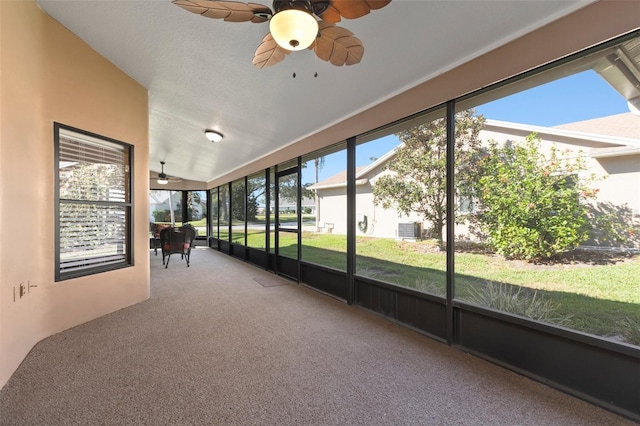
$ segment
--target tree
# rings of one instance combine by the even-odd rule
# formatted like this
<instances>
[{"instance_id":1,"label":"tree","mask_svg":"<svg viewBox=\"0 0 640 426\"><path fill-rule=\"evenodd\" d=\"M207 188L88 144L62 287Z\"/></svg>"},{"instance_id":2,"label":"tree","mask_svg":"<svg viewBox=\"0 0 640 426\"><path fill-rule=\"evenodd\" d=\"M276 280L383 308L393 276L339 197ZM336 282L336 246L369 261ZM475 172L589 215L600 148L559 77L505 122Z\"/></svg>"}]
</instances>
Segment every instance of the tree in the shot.
<instances>
[{"instance_id":1,"label":"tree","mask_svg":"<svg viewBox=\"0 0 640 426\"><path fill-rule=\"evenodd\" d=\"M229 210L229 196L228 185L221 185L219 188L219 220L221 224L228 224L230 219Z\"/></svg>"},{"instance_id":2,"label":"tree","mask_svg":"<svg viewBox=\"0 0 640 426\"><path fill-rule=\"evenodd\" d=\"M280 200L283 201L297 202L298 198L298 181L299 173L294 172L280 177L277 181ZM313 191L307 188L313 184L309 182L301 185L301 198L309 198L313 196ZM302 168L306 168L306 163L303 163Z\"/></svg>"},{"instance_id":3,"label":"tree","mask_svg":"<svg viewBox=\"0 0 640 426\"><path fill-rule=\"evenodd\" d=\"M207 215L206 208L206 203L202 201L200 191L187 191L187 221L196 221L201 219Z\"/></svg>"},{"instance_id":4,"label":"tree","mask_svg":"<svg viewBox=\"0 0 640 426\"><path fill-rule=\"evenodd\" d=\"M231 216L232 220L236 221L245 222L245 214L246 192L244 181L232 184L231 194Z\"/></svg>"},{"instance_id":5,"label":"tree","mask_svg":"<svg viewBox=\"0 0 640 426\"><path fill-rule=\"evenodd\" d=\"M62 252L79 249L86 250L110 245L114 239L122 236L123 219L117 206L101 205L101 202L115 202L124 201L124 191L120 188L125 179L122 168L112 164L86 163L80 162L66 168L66 173L60 173L60 198L69 201L60 203L60 217L65 219L61 222L60 245ZM89 202L74 202L74 200L81 200ZM78 238L83 235L91 238Z\"/></svg>"},{"instance_id":6,"label":"tree","mask_svg":"<svg viewBox=\"0 0 640 426\"><path fill-rule=\"evenodd\" d=\"M232 192L232 219L239 221L245 221L245 202L248 210L246 212L247 215L246 220L255 222L258 211L258 203L260 198L264 195L265 191L264 182L259 178L250 178L248 181L248 189L246 192L244 181L233 185Z\"/></svg>"},{"instance_id":7,"label":"tree","mask_svg":"<svg viewBox=\"0 0 640 426\"><path fill-rule=\"evenodd\" d=\"M522 144L511 142L501 145L491 140L484 157L478 161L482 176L477 181L476 193L478 202L475 217L481 231L485 233L498 253L508 258L521 259L542 259L576 247L588 238L590 227L588 216L590 200L594 200L598 191L590 186L596 178L582 176L587 168L582 154L572 159L568 150L560 151L553 145L546 156L539 148L540 139L534 134L530 134Z\"/></svg>"},{"instance_id":8,"label":"tree","mask_svg":"<svg viewBox=\"0 0 640 426\"><path fill-rule=\"evenodd\" d=\"M446 224L446 205L447 201L446 182L446 120L441 118L401 132L396 135L403 144L396 149L395 156L384 169L390 172L376 181L373 187L374 203L385 208L395 208L402 214L418 213L431 224L433 233L441 249L444 249L444 231ZM473 109L456 113L455 142L456 156L455 160L456 180L456 193L450 194L458 199L472 195L470 183L473 179L481 142L478 136L484 124L484 117L476 115Z\"/></svg>"}]
</instances>

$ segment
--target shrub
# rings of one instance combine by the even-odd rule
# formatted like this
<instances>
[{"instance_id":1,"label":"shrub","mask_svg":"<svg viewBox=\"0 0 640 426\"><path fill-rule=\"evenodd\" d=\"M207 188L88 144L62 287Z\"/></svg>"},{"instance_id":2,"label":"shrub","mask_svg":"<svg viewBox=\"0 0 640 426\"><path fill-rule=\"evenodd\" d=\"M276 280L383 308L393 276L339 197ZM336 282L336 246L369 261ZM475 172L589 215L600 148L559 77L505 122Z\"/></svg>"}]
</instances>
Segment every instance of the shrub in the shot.
<instances>
[{"instance_id":1,"label":"shrub","mask_svg":"<svg viewBox=\"0 0 640 426\"><path fill-rule=\"evenodd\" d=\"M413 287L417 290L428 293L443 297L446 297L446 286L441 282L437 282L429 280L420 279L416 279Z\"/></svg>"},{"instance_id":2,"label":"shrub","mask_svg":"<svg viewBox=\"0 0 640 426\"><path fill-rule=\"evenodd\" d=\"M474 217L482 233L486 234L496 252L508 258L533 260L545 258L575 248L589 237L588 217L588 201L594 199L599 191L589 188L595 177L577 178L587 168L582 155L570 160L568 151L559 152L555 147L551 148L547 157L538 149L539 139L533 134L528 136L525 143L519 144L511 142L501 145L491 141L484 157L479 161L481 172L475 192L478 199L478 209Z\"/></svg>"},{"instance_id":3,"label":"shrub","mask_svg":"<svg viewBox=\"0 0 640 426\"><path fill-rule=\"evenodd\" d=\"M626 342L631 344L640 346L640 318L622 317L617 323L620 334Z\"/></svg>"},{"instance_id":4,"label":"shrub","mask_svg":"<svg viewBox=\"0 0 640 426\"><path fill-rule=\"evenodd\" d=\"M166 209L162 210L154 210L153 213L154 218L154 222L171 222L171 219L170 210Z\"/></svg>"},{"instance_id":5,"label":"shrub","mask_svg":"<svg viewBox=\"0 0 640 426\"><path fill-rule=\"evenodd\" d=\"M485 286L471 286L468 290L468 295L464 298L468 301L477 305L539 321L561 325L566 325L570 318L558 316L557 311L560 305L538 294L537 290L501 283L487 281Z\"/></svg>"}]
</instances>

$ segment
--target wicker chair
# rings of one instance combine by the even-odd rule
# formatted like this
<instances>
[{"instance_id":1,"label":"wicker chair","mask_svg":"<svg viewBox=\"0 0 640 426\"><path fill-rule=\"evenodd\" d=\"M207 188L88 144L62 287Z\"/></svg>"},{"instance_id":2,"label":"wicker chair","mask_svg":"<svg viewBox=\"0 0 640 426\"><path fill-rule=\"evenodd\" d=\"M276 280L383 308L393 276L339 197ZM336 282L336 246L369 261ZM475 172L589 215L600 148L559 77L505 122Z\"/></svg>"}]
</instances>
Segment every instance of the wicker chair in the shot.
<instances>
[{"instance_id":1,"label":"wicker chair","mask_svg":"<svg viewBox=\"0 0 640 426\"><path fill-rule=\"evenodd\" d=\"M157 251L158 247L162 247L160 245L160 234L162 230L167 228L171 226L170 224L163 224L153 223L153 228L152 233L153 231L154 252L157 257Z\"/></svg>"},{"instance_id":2,"label":"wicker chair","mask_svg":"<svg viewBox=\"0 0 640 426\"><path fill-rule=\"evenodd\" d=\"M190 253L196 233L192 225L186 225L179 228L175 227L170 227L163 229L160 233L160 243L163 260L163 264L167 269L171 255L172 254L180 254L182 259L186 258L187 266L190 267Z\"/></svg>"}]
</instances>

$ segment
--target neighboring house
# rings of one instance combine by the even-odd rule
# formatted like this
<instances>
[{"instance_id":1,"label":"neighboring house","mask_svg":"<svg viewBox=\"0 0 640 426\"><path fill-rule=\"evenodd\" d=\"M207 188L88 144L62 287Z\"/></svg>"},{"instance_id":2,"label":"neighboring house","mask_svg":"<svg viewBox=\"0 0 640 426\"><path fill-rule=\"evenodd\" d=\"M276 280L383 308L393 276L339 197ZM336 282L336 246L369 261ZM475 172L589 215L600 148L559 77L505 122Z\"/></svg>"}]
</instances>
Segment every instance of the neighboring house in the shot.
<instances>
[{"instance_id":1,"label":"neighboring house","mask_svg":"<svg viewBox=\"0 0 640 426\"><path fill-rule=\"evenodd\" d=\"M552 144L559 149L577 155L581 152L586 157L589 174L593 173L598 177L607 177L597 182L598 202L609 202L615 205L628 205L636 218L640 218L640 117L631 113L625 113L611 116L552 127L545 127L491 120L487 120L479 137L484 141L494 140L498 142L523 141L528 134L536 133L542 142L541 150L548 149ZM373 203L372 186L385 173L384 168L395 155L395 148L367 166L356 168L356 211L359 234L382 237L411 238L411 223L418 223L418 227L413 227L416 237L430 227L417 213L406 217L393 209L385 209ZM308 188L317 191L320 201L320 223L331 223L333 233L346 233L346 170ZM456 227L456 234L466 234L465 226Z\"/></svg>"},{"instance_id":2,"label":"neighboring house","mask_svg":"<svg viewBox=\"0 0 640 426\"><path fill-rule=\"evenodd\" d=\"M173 194L169 191L159 190L150 190L149 193L149 222L156 222L155 216L153 214L154 211L159 210L163 211L166 210L170 210L169 206L172 202L174 211L181 200L180 195Z\"/></svg>"},{"instance_id":3,"label":"neighboring house","mask_svg":"<svg viewBox=\"0 0 640 426\"><path fill-rule=\"evenodd\" d=\"M286 198L280 198L279 204L279 208L280 212L284 212L295 213L297 209L297 202ZM301 201L301 205L303 214L307 211L310 211L311 215L315 213L315 202L313 198L303 197Z\"/></svg>"},{"instance_id":4,"label":"neighboring house","mask_svg":"<svg viewBox=\"0 0 640 426\"><path fill-rule=\"evenodd\" d=\"M182 202L180 191L160 190L149 190L149 222L156 222L154 214L155 211L169 211L173 209L175 211ZM205 204L202 203L198 204L192 204L191 207L194 211L194 218L203 217L205 206Z\"/></svg>"}]
</instances>

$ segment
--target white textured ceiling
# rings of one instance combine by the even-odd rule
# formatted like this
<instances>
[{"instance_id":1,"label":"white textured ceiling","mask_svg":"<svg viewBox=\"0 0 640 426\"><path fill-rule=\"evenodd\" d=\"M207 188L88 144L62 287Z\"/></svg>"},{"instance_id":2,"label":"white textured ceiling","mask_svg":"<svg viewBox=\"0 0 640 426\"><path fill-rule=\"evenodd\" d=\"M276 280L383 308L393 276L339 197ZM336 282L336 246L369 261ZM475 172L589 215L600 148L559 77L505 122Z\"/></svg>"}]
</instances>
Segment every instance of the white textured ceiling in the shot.
<instances>
[{"instance_id":1,"label":"white textured ceiling","mask_svg":"<svg viewBox=\"0 0 640 426\"><path fill-rule=\"evenodd\" d=\"M149 90L150 170L160 171L160 160L166 161L165 173L196 181L211 181L282 147L296 142L416 85L590 3L584 0L551 1L529 0L454 0L424 1L394 0L386 7L356 20L343 20L338 25L351 30L365 45L363 61L353 66L337 67L317 59L311 51L294 52L273 67L257 70L251 63L255 50L268 31L268 24L236 23L206 18L188 12L166 0L112 0L108 1L38 0L40 7L113 63ZM226 136L221 143L214 144L205 139L203 131L208 128L218 130ZM271 6L271 1L255 1Z\"/></svg>"}]
</instances>

